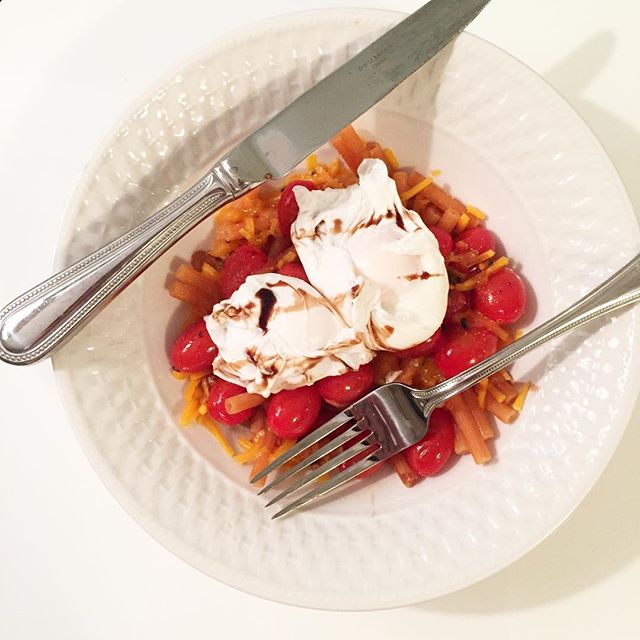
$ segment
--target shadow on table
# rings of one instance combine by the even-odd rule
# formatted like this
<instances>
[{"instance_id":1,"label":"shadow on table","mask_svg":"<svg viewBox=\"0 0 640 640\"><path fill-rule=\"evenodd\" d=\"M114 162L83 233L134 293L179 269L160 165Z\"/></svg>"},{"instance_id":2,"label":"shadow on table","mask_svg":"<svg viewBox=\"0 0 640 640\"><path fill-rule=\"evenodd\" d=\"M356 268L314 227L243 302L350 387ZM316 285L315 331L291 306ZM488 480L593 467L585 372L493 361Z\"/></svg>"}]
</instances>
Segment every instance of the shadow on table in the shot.
<instances>
[{"instance_id":1,"label":"shadow on table","mask_svg":"<svg viewBox=\"0 0 640 640\"><path fill-rule=\"evenodd\" d=\"M567 521L549 538L519 561L489 579L455 594L418 606L422 610L464 615L489 614L536 607L580 591L618 571L640 555L640 485L637 462L640 451L640 404L637 404L630 425L609 465L593 490ZM587 101L582 94L589 84L607 64L615 47L615 37L609 33L601 33L594 36L567 58L545 74L546 79L566 97L592 128L611 156L623 178L637 211L640 211L640 179L637 157L640 150L640 132L604 109Z\"/></svg>"}]
</instances>

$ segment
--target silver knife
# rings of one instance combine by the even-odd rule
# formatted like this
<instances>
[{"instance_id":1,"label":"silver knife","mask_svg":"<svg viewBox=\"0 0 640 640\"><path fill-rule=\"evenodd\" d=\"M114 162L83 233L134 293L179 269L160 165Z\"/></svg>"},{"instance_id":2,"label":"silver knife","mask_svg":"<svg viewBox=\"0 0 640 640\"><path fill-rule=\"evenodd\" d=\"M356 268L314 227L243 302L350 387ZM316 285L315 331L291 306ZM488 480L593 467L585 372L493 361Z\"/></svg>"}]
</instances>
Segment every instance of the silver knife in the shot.
<instances>
[{"instance_id":1,"label":"silver knife","mask_svg":"<svg viewBox=\"0 0 640 640\"><path fill-rule=\"evenodd\" d=\"M400 83L434 56L472 21L491 0L431 0L293 102L272 119L248 137L211 168L201 180L185 193L131 231L16 298L0 311L0 360L17 365L33 363L48 356L86 324L94 315L182 237L216 210L267 180L284 176L328 140L378 102Z\"/></svg>"}]
</instances>

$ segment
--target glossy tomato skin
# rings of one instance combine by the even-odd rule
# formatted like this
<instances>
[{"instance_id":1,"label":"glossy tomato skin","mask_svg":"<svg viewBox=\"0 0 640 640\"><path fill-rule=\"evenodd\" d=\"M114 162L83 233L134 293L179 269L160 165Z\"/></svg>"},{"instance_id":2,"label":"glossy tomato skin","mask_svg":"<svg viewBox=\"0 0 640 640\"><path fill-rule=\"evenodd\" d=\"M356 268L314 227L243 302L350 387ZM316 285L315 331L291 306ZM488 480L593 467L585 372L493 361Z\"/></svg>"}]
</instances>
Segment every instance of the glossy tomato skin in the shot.
<instances>
[{"instance_id":1,"label":"glossy tomato skin","mask_svg":"<svg viewBox=\"0 0 640 640\"><path fill-rule=\"evenodd\" d=\"M459 326L448 329L434 357L436 366L446 378L450 378L468 369L472 366L492 355L497 351L498 339L492 332L480 327L472 327L467 330Z\"/></svg>"},{"instance_id":2,"label":"glossy tomato skin","mask_svg":"<svg viewBox=\"0 0 640 640\"><path fill-rule=\"evenodd\" d=\"M453 451L455 435L454 422L450 412L445 409L435 409L430 417L427 435L418 443L408 448L405 452L406 459L411 468L421 477L430 477L442 471L446 465Z\"/></svg>"},{"instance_id":3,"label":"glossy tomato skin","mask_svg":"<svg viewBox=\"0 0 640 640\"><path fill-rule=\"evenodd\" d=\"M437 349L443 336L442 330L438 329L429 339L411 348L397 352L398 357L409 359L423 357L430 355Z\"/></svg>"},{"instance_id":4,"label":"glossy tomato skin","mask_svg":"<svg viewBox=\"0 0 640 640\"><path fill-rule=\"evenodd\" d=\"M469 307L469 302L466 293L458 290L453 289L449 291L447 307L445 315L445 323L452 321L454 315L466 311Z\"/></svg>"},{"instance_id":5,"label":"glossy tomato skin","mask_svg":"<svg viewBox=\"0 0 640 640\"><path fill-rule=\"evenodd\" d=\"M433 225L428 225L428 228L435 237L437 241L441 255L446 259L453 251L454 245L452 236L448 232Z\"/></svg>"},{"instance_id":6,"label":"glossy tomato skin","mask_svg":"<svg viewBox=\"0 0 640 640\"><path fill-rule=\"evenodd\" d=\"M495 238L492 232L485 228L480 226L472 229L468 229L460 234L458 243L456 243L456 250L461 253L472 250L477 252L479 255L491 250L495 251L496 245Z\"/></svg>"},{"instance_id":7,"label":"glossy tomato skin","mask_svg":"<svg viewBox=\"0 0 640 640\"><path fill-rule=\"evenodd\" d=\"M251 245L242 245L227 257L223 264L220 277L220 281L222 293L225 298L229 298L245 281L248 276L258 273L266 268L268 261L268 256L260 249Z\"/></svg>"},{"instance_id":8,"label":"glossy tomato skin","mask_svg":"<svg viewBox=\"0 0 640 640\"><path fill-rule=\"evenodd\" d=\"M281 232L284 236L289 237L292 224L295 220L299 212L299 207L292 189L297 186L304 187L312 191L320 188L312 182L303 180L298 180L292 182L285 187L281 195L278 205L277 213L279 226Z\"/></svg>"},{"instance_id":9,"label":"glossy tomato skin","mask_svg":"<svg viewBox=\"0 0 640 640\"><path fill-rule=\"evenodd\" d=\"M170 354L170 361L173 368L178 371L189 373L197 373L206 371L210 369L218 351L207 330L204 319L200 319L190 326L177 338L172 347Z\"/></svg>"},{"instance_id":10,"label":"glossy tomato skin","mask_svg":"<svg viewBox=\"0 0 640 640\"><path fill-rule=\"evenodd\" d=\"M521 318L525 311L527 299L526 289L520 276L509 268L504 268L494 274L484 283L479 285L473 292L473 308L488 318L500 324L507 324L515 322Z\"/></svg>"},{"instance_id":11,"label":"glossy tomato skin","mask_svg":"<svg viewBox=\"0 0 640 640\"><path fill-rule=\"evenodd\" d=\"M374 368L371 363L367 363L355 371L349 371L338 376L327 377L317 382L315 386L325 402L337 407L342 407L351 404L365 395L371 390L374 384L375 374Z\"/></svg>"},{"instance_id":12,"label":"glossy tomato skin","mask_svg":"<svg viewBox=\"0 0 640 640\"><path fill-rule=\"evenodd\" d=\"M225 402L230 397L246 392L245 388L215 377L210 386L210 390L207 403L209 414L215 421L231 426L246 422L251 419L255 409L248 409L234 414L230 414L226 411Z\"/></svg>"},{"instance_id":13,"label":"glossy tomato skin","mask_svg":"<svg viewBox=\"0 0 640 640\"><path fill-rule=\"evenodd\" d=\"M267 423L270 429L278 436L285 439L299 438L310 432L316 424L321 409L322 403L320 395L314 385L295 389L282 391L272 396L269 400L267 408Z\"/></svg>"},{"instance_id":14,"label":"glossy tomato skin","mask_svg":"<svg viewBox=\"0 0 640 640\"><path fill-rule=\"evenodd\" d=\"M300 263L295 262L284 265L279 271L280 274L285 276L297 278L306 282L309 283L309 279L303 266Z\"/></svg>"}]
</instances>

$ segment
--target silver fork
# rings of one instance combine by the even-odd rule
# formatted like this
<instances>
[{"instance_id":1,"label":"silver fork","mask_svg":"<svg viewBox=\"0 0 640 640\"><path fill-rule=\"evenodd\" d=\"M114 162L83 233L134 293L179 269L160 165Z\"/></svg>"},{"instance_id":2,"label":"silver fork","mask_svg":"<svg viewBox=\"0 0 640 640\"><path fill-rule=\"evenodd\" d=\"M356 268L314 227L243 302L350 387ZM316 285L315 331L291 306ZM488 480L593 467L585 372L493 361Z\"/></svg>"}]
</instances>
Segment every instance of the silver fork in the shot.
<instances>
[{"instance_id":1,"label":"silver fork","mask_svg":"<svg viewBox=\"0 0 640 640\"><path fill-rule=\"evenodd\" d=\"M277 470L295 457L307 452L307 456L289 469L284 470L261 490L260 495L289 479L293 480L286 488L265 505L270 506L308 486L341 466L353 461L351 465L291 502L271 517L277 518L300 508L332 492L370 468L416 443L426 435L431 412L455 395L471 387L486 377L506 367L518 358L573 329L640 300L640 254L614 275L575 304L467 371L428 390L419 390L397 383L386 384L372 392L311 433L253 477L250 482L255 482ZM345 449L308 473L301 473L311 465L341 449ZM326 440L316 451L311 448Z\"/></svg>"}]
</instances>

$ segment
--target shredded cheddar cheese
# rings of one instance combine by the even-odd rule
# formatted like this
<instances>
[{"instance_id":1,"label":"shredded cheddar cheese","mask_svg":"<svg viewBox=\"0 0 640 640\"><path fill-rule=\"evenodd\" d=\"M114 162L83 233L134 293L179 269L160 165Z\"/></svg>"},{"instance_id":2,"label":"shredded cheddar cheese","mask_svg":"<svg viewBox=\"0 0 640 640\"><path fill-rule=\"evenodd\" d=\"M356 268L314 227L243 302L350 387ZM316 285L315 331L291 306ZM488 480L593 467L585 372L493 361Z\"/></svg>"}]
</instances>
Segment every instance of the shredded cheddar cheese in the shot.
<instances>
[{"instance_id":1,"label":"shredded cheddar cheese","mask_svg":"<svg viewBox=\"0 0 640 640\"><path fill-rule=\"evenodd\" d=\"M485 220L487 216L486 215L485 213L476 207L471 205L467 205L466 208L468 213L476 218L480 220Z\"/></svg>"},{"instance_id":2,"label":"shredded cheddar cheese","mask_svg":"<svg viewBox=\"0 0 640 640\"><path fill-rule=\"evenodd\" d=\"M432 184L433 180L430 178L425 178L413 187L402 193L400 197L403 202L409 200Z\"/></svg>"},{"instance_id":3,"label":"shredded cheddar cheese","mask_svg":"<svg viewBox=\"0 0 640 640\"><path fill-rule=\"evenodd\" d=\"M225 452L231 457L235 456L235 452L220 430L217 424L208 416L201 416L199 419L200 424L206 428L216 439Z\"/></svg>"},{"instance_id":4,"label":"shredded cheddar cheese","mask_svg":"<svg viewBox=\"0 0 640 640\"><path fill-rule=\"evenodd\" d=\"M467 227L469 223L470 219L468 215L464 213L462 214L461 214L459 218L456 226L456 230L460 232L464 231Z\"/></svg>"},{"instance_id":5,"label":"shredded cheddar cheese","mask_svg":"<svg viewBox=\"0 0 640 640\"><path fill-rule=\"evenodd\" d=\"M491 275L509 264L509 259L503 256L494 263L479 274L454 286L454 288L460 291L468 291L474 289L481 280L483 281Z\"/></svg>"},{"instance_id":6,"label":"shredded cheddar cheese","mask_svg":"<svg viewBox=\"0 0 640 640\"><path fill-rule=\"evenodd\" d=\"M487 377L479 382L478 387L478 403L480 407L484 410L485 409L486 401L487 390L489 382Z\"/></svg>"},{"instance_id":7,"label":"shredded cheddar cheese","mask_svg":"<svg viewBox=\"0 0 640 640\"><path fill-rule=\"evenodd\" d=\"M517 412L521 412L523 408L526 398L529 392L532 384L528 382L523 384L521 389L518 395L514 401L512 406Z\"/></svg>"},{"instance_id":8,"label":"shredded cheddar cheese","mask_svg":"<svg viewBox=\"0 0 640 640\"><path fill-rule=\"evenodd\" d=\"M384 156L392 170L396 171L399 167L399 163L395 155L392 150L388 148L384 150Z\"/></svg>"}]
</instances>

